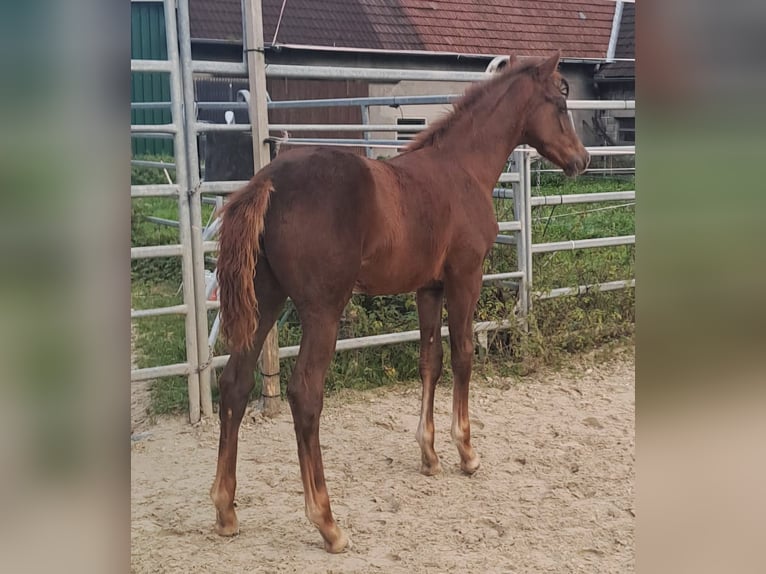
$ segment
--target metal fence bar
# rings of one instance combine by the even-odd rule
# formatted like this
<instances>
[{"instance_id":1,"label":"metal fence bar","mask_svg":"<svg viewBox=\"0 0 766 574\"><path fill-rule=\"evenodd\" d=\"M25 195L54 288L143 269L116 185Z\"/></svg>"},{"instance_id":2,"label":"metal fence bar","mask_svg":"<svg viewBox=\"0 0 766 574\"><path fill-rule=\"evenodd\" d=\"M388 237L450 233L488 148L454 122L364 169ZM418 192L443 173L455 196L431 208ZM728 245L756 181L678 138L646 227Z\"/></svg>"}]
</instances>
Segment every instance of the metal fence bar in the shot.
<instances>
[{"instance_id":1,"label":"metal fence bar","mask_svg":"<svg viewBox=\"0 0 766 574\"><path fill-rule=\"evenodd\" d=\"M174 124L131 124L130 129L132 134L156 133L157 134L175 134L177 130L177 126Z\"/></svg>"},{"instance_id":2,"label":"metal fence bar","mask_svg":"<svg viewBox=\"0 0 766 574\"><path fill-rule=\"evenodd\" d=\"M141 133L131 133L130 136L131 138L152 139L173 139L176 134L170 133L143 132Z\"/></svg>"},{"instance_id":3,"label":"metal fence bar","mask_svg":"<svg viewBox=\"0 0 766 574\"><path fill-rule=\"evenodd\" d=\"M182 242L181 244L159 245L136 247L131 247L131 259L140 259L151 258L184 256L184 245ZM180 229L183 229L183 225L179 225Z\"/></svg>"},{"instance_id":4,"label":"metal fence bar","mask_svg":"<svg viewBox=\"0 0 766 574\"><path fill-rule=\"evenodd\" d=\"M178 28L181 62L182 91L185 114L185 146L183 150L187 157L188 173L188 189L195 191L188 194L191 236L194 313L196 317L196 336L199 359L198 366L200 408L203 416L212 416L213 412L211 386L211 374L210 361L214 351L208 346L208 319L206 306L204 254L205 250L202 235L202 208L200 195L197 191L200 180L200 171L197 138L197 124L195 116L194 75L192 63L189 0L178 0Z\"/></svg>"},{"instance_id":5,"label":"metal fence bar","mask_svg":"<svg viewBox=\"0 0 766 574\"><path fill-rule=\"evenodd\" d=\"M532 253L541 253L559 251L569 251L582 249L635 244L635 235L621 236L605 238L599 238L535 244L532 245Z\"/></svg>"},{"instance_id":6,"label":"metal fence bar","mask_svg":"<svg viewBox=\"0 0 766 574\"><path fill-rule=\"evenodd\" d=\"M517 232L522 230L522 226L520 221L509 221L505 222L498 222L498 231L512 231Z\"/></svg>"},{"instance_id":7,"label":"metal fence bar","mask_svg":"<svg viewBox=\"0 0 766 574\"><path fill-rule=\"evenodd\" d=\"M271 64L266 66L266 77L313 79L346 80L403 81L407 80L428 81L474 82L489 78L490 74L483 72L471 72L430 70L394 69L376 68L321 66L289 65L279 65Z\"/></svg>"},{"instance_id":8,"label":"metal fence bar","mask_svg":"<svg viewBox=\"0 0 766 574\"><path fill-rule=\"evenodd\" d=\"M137 369L131 371L131 382L136 382L150 380L162 377L173 376L193 376L195 373L188 362L162 366Z\"/></svg>"},{"instance_id":9,"label":"metal fence bar","mask_svg":"<svg viewBox=\"0 0 766 574\"><path fill-rule=\"evenodd\" d=\"M563 296L580 295L596 291L603 292L635 287L635 279L625 280L605 282L596 284L582 285L575 287L571 287L559 288L544 292L535 292L534 295L537 299L543 300Z\"/></svg>"},{"instance_id":10,"label":"metal fence bar","mask_svg":"<svg viewBox=\"0 0 766 574\"><path fill-rule=\"evenodd\" d=\"M161 308L134 310L131 311L131 319L162 316L170 315L185 314L189 307L185 304L181 304L173 306Z\"/></svg>"},{"instance_id":11,"label":"metal fence bar","mask_svg":"<svg viewBox=\"0 0 766 574\"><path fill-rule=\"evenodd\" d=\"M176 180L179 190L190 190L189 180L190 168L187 160L189 156L182 127L184 112L183 82L181 71L181 55L179 51L178 27L176 19L176 0L165 0L164 5L168 51L168 58L171 66L170 81L172 107L171 111L174 124L179 128L175 134L174 144L176 167ZM189 418L192 424L200 420L200 392L199 377L195 366L199 364L197 316L194 312L188 312L184 315L185 319L186 372L173 374L186 374L189 402ZM178 193L179 215L179 234L181 246L182 276L182 285L183 301L188 305L194 302L194 254L192 248L192 238L189 193ZM188 367L193 364L195 368Z\"/></svg>"},{"instance_id":12,"label":"metal fence bar","mask_svg":"<svg viewBox=\"0 0 766 574\"><path fill-rule=\"evenodd\" d=\"M585 170L584 174L605 173L628 173L635 172L636 167L615 167L611 168L589 168ZM563 169L533 169L533 174L548 173L563 173Z\"/></svg>"},{"instance_id":13,"label":"metal fence bar","mask_svg":"<svg viewBox=\"0 0 766 574\"><path fill-rule=\"evenodd\" d=\"M384 132L401 132L416 133L427 128L429 126L400 126L392 124L374 124L370 125L360 124L269 124L268 128L270 132L284 132L317 131L360 132L365 130L369 131ZM251 124L222 124L200 122L196 124L196 129L201 132L227 132L250 131L252 128Z\"/></svg>"},{"instance_id":14,"label":"metal fence bar","mask_svg":"<svg viewBox=\"0 0 766 574\"><path fill-rule=\"evenodd\" d=\"M386 345L418 341L420 337L420 330L413 330L403 332L345 339L341 339L336 342L335 352L382 346ZM475 323L473 328L474 333L510 329L515 323L509 320L491 321ZM281 347L279 351L279 358L283 359L297 356L301 346L295 346ZM214 357L212 364L214 368L224 367L229 358L229 355ZM448 327L444 325L441 329L441 337L445 339L449 334Z\"/></svg>"},{"instance_id":15,"label":"metal fence bar","mask_svg":"<svg viewBox=\"0 0 766 574\"><path fill-rule=\"evenodd\" d=\"M369 112L369 105L361 105L360 108L361 118L362 124L366 126L366 130L370 123ZM373 158L373 149L368 146L365 149L365 156L369 158ZM368 130L363 133L363 139L366 141L371 139L371 134Z\"/></svg>"},{"instance_id":16,"label":"metal fence bar","mask_svg":"<svg viewBox=\"0 0 766 574\"><path fill-rule=\"evenodd\" d=\"M131 159L131 166L147 168L175 169L175 163L164 162L160 161L143 160Z\"/></svg>"},{"instance_id":17,"label":"metal fence bar","mask_svg":"<svg viewBox=\"0 0 766 574\"><path fill-rule=\"evenodd\" d=\"M191 61L191 69L196 73L224 75L247 77L247 65L243 62L228 62L199 60Z\"/></svg>"},{"instance_id":18,"label":"metal fence bar","mask_svg":"<svg viewBox=\"0 0 766 574\"><path fill-rule=\"evenodd\" d=\"M483 276L482 281L486 282L510 279L524 279L524 272L520 271L514 272L509 272L493 274L488 274Z\"/></svg>"},{"instance_id":19,"label":"metal fence bar","mask_svg":"<svg viewBox=\"0 0 766 574\"><path fill-rule=\"evenodd\" d=\"M170 109L173 103L169 102L131 102L130 106L131 110L135 110L144 109L148 110L161 109ZM135 60L131 61L134 62Z\"/></svg>"},{"instance_id":20,"label":"metal fence bar","mask_svg":"<svg viewBox=\"0 0 766 574\"><path fill-rule=\"evenodd\" d=\"M172 71L172 63L168 60L131 59L130 68L131 72L163 72L168 73Z\"/></svg>"},{"instance_id":21,"label":"metal fence bar","mask_svg":"<svg viewBox=\"0 0 766 574\"><path fill-rule=\"evenodd\" d=\"M518 183L521 181L519 172L513 173L515 172L505 172L500 175L498 182L501 183Z\"/></svg>"},{"instance_id":22,"label":"metal fence bar","mask_svg":"<svg viewBox=\"0 0 766 574\"><path fill-rule=\"evenodd\" d=\"M563 195L534 196L530 198L532 206L553 205L588 203L611 201L631 200L635 200L635 191L624 191L620 192L605 192Z\"/></svg>"},{"instance_id":23,"label":"metal fence bar","mask_svg":"<svg viewBox=\"0 0 766 574\"><path fill-rule=\"evenodd\" d=\"M517 148L512 155L511 165L518 176L518 181L513 184L514 215L520 226L515 235L516 242L518 270L522 275L519 287L518 298L518 312L524 322L529 312L529 297L531 266L526 255L531 241L527 241L527 233L531 225L531 216L526 218L527 206L527 199L530 188L526 186L527 179L525 175L526 164L524 154Z\"/></svg>"},{"instance_id":24,"label":"metal fence bar","mask_svg":"<svg viewBox=\"0 0 766 574\"><path fill-rule=\"evenodd\" d=\"M210 194L227 194L238 190L246 185L249 181L231 181L229 182L203 182L200 187L200 192Z\"/></svg>"},{"instance_id":25,"label":"metal fence bar","mask_svg":"<svg viewBox=\"0 0 766 574\"><path fill-rule=\"evenodd\" d=\"M172 197L176 198L179 194L179 189L178 185L172 184L152 184L148 185L131 185L131 198L164 197Z\"/></svg>"},{"instance_id":26,"label":"metal fence bar","mask_svg":"<svg viewBox=\"0 0 766 574\"><path fill-rule=\"evenodd\" d=\"M461 94L450 94L446 95L392 96L337 98L273 101L267 103L268 109L285 109L360 106L385 106L450 104L461 97ZM567 107L571 110L635 110L635 100L568 100ZM197 109L220 110L230 110L247 109L247 102L197 102ZM165 109L171 106L171 102L133 102L130 109ZM196 65L200 62L195 62L195 71L199 71ZM212 69L209 65L205 64L205 68ZM150 60L146 62L165 62ZM222 68L218 73L225 73ZM152 71L150 70L132 70L136 71ZM228 67L232 63L225 63Z\"/></svg>"},{"instance_id":27,"label":"metal fence bar","mask_svg":"<svg viewBox=\"0 0 766 574\"><path fill-rule=\"evenodd\" d=\"M300 145L317 146L322 145L342 147L364 147L395 148L397 149L406 147L410 142L406 141L390 140L372 140L341 138L294 138L289 137L285 138L279 138L280 142L286 145Z\"/></svg>"},{"instance_id":28,"label":"metal fence bar","mask_svg":"<svg viewBox=\"0 0 766 574\"><path fill-rule=\"evenodd\" d=\"M585 148L591 156L631 155L635 155L635 146L591 146ZM523 151L531 157L541 157L539 152L535 149L531 147L526 147Z\"/></svg>"},{"instance_id":29,"label":"metal fence bar","mask_svg":"<svg viewBox=\"0 0 766 574\"><path fill-rule=\"evenodd\" d=\"M152 216L145 216L145 220L158 224L168 226L175 227L179 227L179 222L175 220L172 220L164 218Z\"/></svg>"}]
</instances>

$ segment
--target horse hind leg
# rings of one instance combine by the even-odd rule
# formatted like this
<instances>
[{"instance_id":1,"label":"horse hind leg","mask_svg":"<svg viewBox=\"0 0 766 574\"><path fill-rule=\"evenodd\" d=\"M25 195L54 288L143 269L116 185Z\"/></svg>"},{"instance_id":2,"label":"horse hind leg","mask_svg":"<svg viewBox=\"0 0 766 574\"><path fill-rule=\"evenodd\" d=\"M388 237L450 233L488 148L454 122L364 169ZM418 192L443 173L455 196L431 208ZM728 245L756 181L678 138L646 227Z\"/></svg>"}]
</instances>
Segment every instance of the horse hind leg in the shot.
<instances>
[{"instance_id":1,"label":"horse hind leg","mask_svg":"<svg viewBox=\"0 0 766 574\"><path fill-rule=\"evenodd\" d=\"M334 354L338 324L343 305L338 310L310 313L304 312L299 308L303 332L298 358L287 390L287 394L293 417L301 475L304 491L306 516L319 531L325 542L325 549L332 553L342 552L348 545L349 539L336 523L332 514L325 479L319 440L319 425L323 402L323 391L325 374Z\"/></svg>"},{"instance_id":2,"label":"horse hind leg","mask_svg":"<svg viewBox=\"0 0 766 574\"><path fill-rule=\"evenodd\" d=\"M441 472L441 465L434 449L434 433L433 410L435 386L440 378L442 370L443 353L441 339L441 313L443 305L443 287L429 289L422 289L417 291L417 305L420 329L420 349L419 370L422 383L422 393L420 418L416 434L416 439L421 449L421 473L427 476L431 476Z\"/></svg>"},{"instance_id":3,"label":"horse hind leg","mask_svg":"<svg viewBox=\"0 0 766 574\"><path fill-rule=\"evenodd\" d=\"M223 536L231 536L239 533L239 524L234 507L234 498L236 487L236 470L238 439L238 432L246 407L249 395L254 386L254 375L258 358L267 334L271 329L285 301L286 297L271 271L266 260L262 258L258 263L255 280L255 287L258 298L260 315L258 326L251 349L233 353L224 369L219 381L220 397L219 415L220 419L220 440L216 476L210 491L210 495L216 509L216 532Z\"/></svg>"}]
</instances>

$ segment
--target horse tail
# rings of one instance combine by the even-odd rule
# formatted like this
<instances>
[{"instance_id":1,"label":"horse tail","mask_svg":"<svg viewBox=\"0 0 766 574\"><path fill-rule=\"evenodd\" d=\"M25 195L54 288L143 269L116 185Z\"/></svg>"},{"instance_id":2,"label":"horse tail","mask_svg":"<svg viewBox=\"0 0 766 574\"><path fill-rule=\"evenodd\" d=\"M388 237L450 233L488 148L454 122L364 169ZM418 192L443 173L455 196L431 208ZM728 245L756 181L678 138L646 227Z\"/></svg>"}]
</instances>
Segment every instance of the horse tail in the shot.
<instances>
[{"instance_id":1,"label":"horse tail","mask_svg":"<svg viewBox=\"0 0 766 574\"><path fill-rule=\"evenodd\" d=\"M232 351L241 351L251 348L258 323L258 303L256 297L254 281L257 261L260 250L260 238L264 229L264 221L273 187L272 181L266 175L256 175L245 187L238 191L222 209L222 222L220 230L219 253L217 264L217 277L219 285L220 312L222 323L222 332Z\"/></svg>"}]
</instances>

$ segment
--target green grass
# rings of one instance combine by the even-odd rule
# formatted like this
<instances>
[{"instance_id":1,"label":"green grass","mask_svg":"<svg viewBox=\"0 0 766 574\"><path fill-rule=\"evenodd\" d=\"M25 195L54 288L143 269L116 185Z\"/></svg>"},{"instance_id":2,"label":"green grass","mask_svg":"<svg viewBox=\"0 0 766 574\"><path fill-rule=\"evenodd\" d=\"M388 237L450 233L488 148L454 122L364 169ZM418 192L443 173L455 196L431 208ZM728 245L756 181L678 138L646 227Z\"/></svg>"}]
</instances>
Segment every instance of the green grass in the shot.
<instances>
[{"instance_id":1,"label":"green grass","mask_svg":"<svg viewBox=\"0 0 766 574\"><path fill-rule=\"evenodd\" d=\"M634 319L634 294L633 289L535 301L527 332L519 328L489 335L489 353L477 354L476 375L526 374L544 364L556 363L569 353L590 349L608 342L632 336ZM634 206L624 202L537 207L532 210L534 243L634 234ZM633 245L534 255L534 291L629 278L633 276L635 251ZM418 343L410 343L337 353L327 376L326 391L331 392L345 388L364 389L418 378ZM414 329L418 326L414 296L370 297L359 295L354 296L344 312L340 327L340 338L365 336ZM140 319L136 344L139 366L151 366L185 361L183 316ZM180 261L134 261L132 297L134 309L180 304ZM177 220L177 202L163 199L145 199L133 201L132 226L133 246L178 242L178 231L146 221L146 214ZM533 195L585 193L634 189L634 178L583 177L573 180L546 174L533 183ZM476 320L495 320L512 317L517 294L511 285L488 285L483 289L476 316ZM152 388L152 408L155 413L184 411L188 405L185 377L169 377L155 381ZM515 248L496 245L484 266L487 273L516 270ZM297 345L300 340L300 327L296 313L288 301L279 334L280 346ZM499 220L512 220L512 200L495 200ZM284 390L295 360L284 360L280 379ZM449 347L445 340L444 380L450 381ZM254 395L261 391L258 376ZM226 352L219 342L217 354Z\"/></svg>"}]
</instances>

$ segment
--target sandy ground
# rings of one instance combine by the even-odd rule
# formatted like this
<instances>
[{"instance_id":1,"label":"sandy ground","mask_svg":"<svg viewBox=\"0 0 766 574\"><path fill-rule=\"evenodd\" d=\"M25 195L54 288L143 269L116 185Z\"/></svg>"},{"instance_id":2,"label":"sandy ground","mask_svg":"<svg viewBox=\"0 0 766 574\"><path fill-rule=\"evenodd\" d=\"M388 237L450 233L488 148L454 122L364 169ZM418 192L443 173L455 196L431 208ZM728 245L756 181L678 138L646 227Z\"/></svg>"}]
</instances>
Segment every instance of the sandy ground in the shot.
<instances>
[{"instance_id":1,"label":"sandy ground","mask_svg":"<svg viewBox=\"0 0 766 574\"><path fill-rule=\"evenodd\" d=\"M182 418L161 419L132 438L132 571L137 573L184 572L288 572L314 573L369 572L489 572L528 573L551 572L622 573L634 571L634 367L632 351L621 351L609 360L586 358L569 367L521 378L473 382L471 400L473 443L482 457L482 466L472 478L459 473L457 451L449 442L451 388L440 384L435 400L436 446L445 473L433 478L418 474L420 454L414 439L419 409L419 384L327 398L320 431L328 485L336 517L352 538L353 549L341 555L325 554L320 536L305 517L291 418L286 403L281 416L271 421L249 412L241 430L237 501L242 533L226 540L213 533L214 510L207 494L215 472L218 421L205 421L192 427Z\"/></svg>"}]
</instances>

